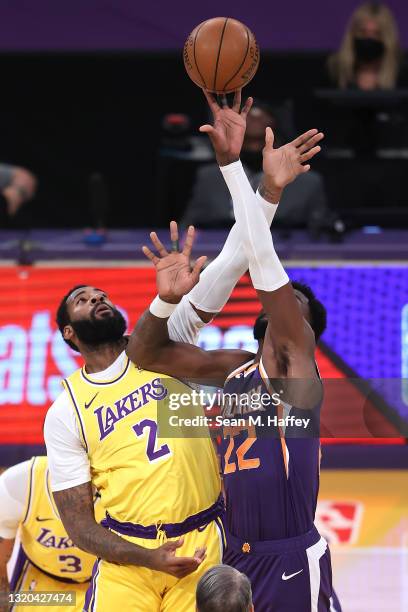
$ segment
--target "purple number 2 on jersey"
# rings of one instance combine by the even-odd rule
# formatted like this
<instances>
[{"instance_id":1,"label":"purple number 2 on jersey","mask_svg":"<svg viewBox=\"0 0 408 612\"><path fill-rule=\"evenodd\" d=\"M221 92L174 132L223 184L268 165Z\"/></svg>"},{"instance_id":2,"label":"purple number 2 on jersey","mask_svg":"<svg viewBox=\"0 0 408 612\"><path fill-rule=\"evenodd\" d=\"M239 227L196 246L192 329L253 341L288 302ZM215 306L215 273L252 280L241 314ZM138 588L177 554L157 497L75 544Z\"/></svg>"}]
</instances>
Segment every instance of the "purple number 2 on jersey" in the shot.
<instances>
[{"instance_id":1,"label":"purple number 2 on jersey","mask_svg":"<svg viewBox=\"0 0 408 612\"><path fill-rule=\"evenodd\" d=\"M172 454L167 444L162 445L157 449L155 448L156 444L157 434L157 423L154 421L149 419L145 419L133 426L133 428L137 436L142 436L146 427L149 428L148 438L146 452L148 458L150 462L154 461L168 454Z\"/></svg>"}]
</instances>

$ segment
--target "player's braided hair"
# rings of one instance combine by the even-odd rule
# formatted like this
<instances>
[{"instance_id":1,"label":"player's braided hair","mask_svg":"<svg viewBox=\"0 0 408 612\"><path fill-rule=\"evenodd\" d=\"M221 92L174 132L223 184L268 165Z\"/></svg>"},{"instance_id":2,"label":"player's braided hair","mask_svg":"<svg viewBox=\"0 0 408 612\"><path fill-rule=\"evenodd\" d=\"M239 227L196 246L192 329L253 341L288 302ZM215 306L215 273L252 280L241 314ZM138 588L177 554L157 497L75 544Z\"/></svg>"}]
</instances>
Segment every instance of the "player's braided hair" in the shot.
<instances>
[{"instance_id":1,"label":"player's braided hair","mask_svg":"<svg viewBox=\"0 0 408 612\"><path fill-rule=\"evenodd\" d=\"M67 301L70 295L76 290L83 287L85 287L88 285L77 285L72 287L62 299L57 310L56 317L56 322L59 329L62 335L65 326L70 324L70 320L67 307ZM64 338L64 341L75 351L79 352L78 347L71 341Z\"/></svg>"},{"instance_id":2,"label":"player's braided hair","mask_svg":"<svg viewBox=\"0 0 408 612\"><path fill-rule=\"evenodd\" d=\"M292 287L302 293L308 300L308 304L310 313L311 325L315 335L316 343L318 341L325 330L327 325L327 313L325 308L322 303L318 300L310 287L302 283L295 281L291 281ZM262 310L256 319L253 330L255 340L260 340L264 339L268 322L265 312Z\"/></svg>"}]
</instances>

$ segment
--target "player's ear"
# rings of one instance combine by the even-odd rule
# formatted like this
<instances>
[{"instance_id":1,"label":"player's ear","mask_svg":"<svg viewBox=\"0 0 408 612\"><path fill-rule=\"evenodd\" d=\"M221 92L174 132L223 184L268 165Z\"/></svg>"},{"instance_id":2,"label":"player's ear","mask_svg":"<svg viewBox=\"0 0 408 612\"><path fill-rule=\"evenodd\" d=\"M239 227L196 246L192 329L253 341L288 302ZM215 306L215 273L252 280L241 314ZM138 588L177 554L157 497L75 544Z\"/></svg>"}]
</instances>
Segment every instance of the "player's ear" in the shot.
<instances>
[{"instance_id":1,"label":"player's ear","mask_svg":"<svg viewBox=\"0 0 408 612\"><path fill-rule=\"evenodd\" d=\"M75 333L71 325L65 325L63 329L63 336L64 340L72 340L73 337Z\"/></svg>"}]
</instances>

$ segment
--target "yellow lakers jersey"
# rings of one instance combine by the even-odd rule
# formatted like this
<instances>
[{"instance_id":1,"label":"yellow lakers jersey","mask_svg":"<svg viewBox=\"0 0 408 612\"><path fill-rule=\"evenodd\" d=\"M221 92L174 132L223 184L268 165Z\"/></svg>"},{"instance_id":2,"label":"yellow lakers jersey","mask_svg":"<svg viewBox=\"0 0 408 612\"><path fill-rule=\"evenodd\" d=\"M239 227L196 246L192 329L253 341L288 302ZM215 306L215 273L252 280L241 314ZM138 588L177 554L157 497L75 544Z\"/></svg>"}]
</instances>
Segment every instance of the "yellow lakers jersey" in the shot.
<instances>
[{"instance_id":1,"label":"yellow lakers jersey","mask_svg":"<svg viewBox=\"0 0 408 612\"><path fill-rule=\"evenodd\" d=\"M89 581L91 575L95 557L77 548L70 539L59 517L50 487L47 457L34 457L31 462L29 486L26 501L26 508L20 530L21 544L30 561L40 569L54 576L79 582ZM99 523L105 515L99 499L95 502L95 518Z\"/></svg>"},{"instance_id":2,"label":"yellow lakers jersey","mask_svg":"<svg viewBox=\"0 0 408 612\"><path fill-rule=\"evenodd\" d=\"M179 392L189 393L190 389L180 382L160 374L139 369L126 357L123 371L115 379L103 381L93 379L84 368L78 370L63 382L72 401L80 432L90 461L92 480L101 495L103 506L113 518L121 522L129 522L145 525L180 522L214 504L220 493L220 483L215 452L207 430L203 436L194 438L180 437L179 431L166 432L166 437L159 437L158 416L166 397L178 387Z\"/></svg>"}]
</instances>

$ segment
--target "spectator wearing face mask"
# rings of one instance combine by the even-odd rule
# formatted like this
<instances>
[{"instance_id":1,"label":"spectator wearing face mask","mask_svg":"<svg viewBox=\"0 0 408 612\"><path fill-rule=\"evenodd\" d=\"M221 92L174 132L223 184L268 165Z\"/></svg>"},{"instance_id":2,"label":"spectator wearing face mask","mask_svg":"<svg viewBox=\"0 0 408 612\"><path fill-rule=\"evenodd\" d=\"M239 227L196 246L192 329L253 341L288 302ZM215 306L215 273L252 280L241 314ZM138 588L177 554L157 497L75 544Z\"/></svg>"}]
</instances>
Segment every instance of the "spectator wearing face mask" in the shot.
<instances>
[{"instance_id":1,"label":"spectator wearing face mask","mask_svg":"<svg viewBox=\"0 0 408 612\"><path fill-rule=\"evenodd\" d=\"M398 28L393 15L387 6L379 2L366 2L356 9L350 18L339 51L329 58L329 71L332 81L341 89L355 88L365 91L371 91L379 89L392 89L396 87L400 71L402 54L400 48Z\"/></svg>"}]
</instances>

